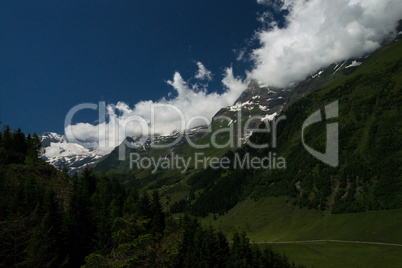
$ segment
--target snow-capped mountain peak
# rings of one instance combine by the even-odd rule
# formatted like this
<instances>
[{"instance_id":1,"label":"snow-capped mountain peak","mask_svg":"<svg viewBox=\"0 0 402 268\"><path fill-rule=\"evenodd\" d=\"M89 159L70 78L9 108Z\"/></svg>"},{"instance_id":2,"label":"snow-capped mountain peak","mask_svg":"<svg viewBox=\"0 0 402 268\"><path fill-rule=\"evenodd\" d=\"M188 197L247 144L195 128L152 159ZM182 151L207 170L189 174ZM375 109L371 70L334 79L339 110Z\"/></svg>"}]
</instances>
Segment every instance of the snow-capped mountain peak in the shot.
<instances>
[{"instance_id":1,"label":"snow-capped mountain peak","mask_svg":"<svg viewBox=\"0 0 402 268\"><path fill-rule=\"evenodd\" d=\"M63 143L67 142L67 140L65 136L54 132L46 132L40 136L41 144L42 142L42 147L49 147L52 142L55 143Z\"/></svg>"},{"instance_id":2,"label":"snow-capped mountain peak","mask_svg":"<svg viewBox=\"0 0 402 268\"><path fill-rule=\"evenodd\" d=\"M86 148L80 144L74 143L69 142L65 136L57 133L51 132L47 132L40 136L42 147L42 153L41 158L54 166L58 169L62 169L65 165L68 168L70 173L78 172L83 169L87 165L93 165L106 154L110 153L111 150L103 150L91 148Z\"/></svg>"}]
</instances>

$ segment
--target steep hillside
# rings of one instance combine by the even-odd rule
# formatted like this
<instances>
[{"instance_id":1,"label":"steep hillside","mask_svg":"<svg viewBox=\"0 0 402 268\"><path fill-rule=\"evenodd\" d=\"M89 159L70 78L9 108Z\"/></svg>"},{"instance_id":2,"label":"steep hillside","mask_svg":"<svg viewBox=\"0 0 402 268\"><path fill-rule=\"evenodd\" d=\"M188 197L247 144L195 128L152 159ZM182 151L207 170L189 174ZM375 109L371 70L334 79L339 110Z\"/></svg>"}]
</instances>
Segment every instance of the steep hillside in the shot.
<instances>
[{"instance_id":1,"label":"steep hillside","mask_svg":"<svg viewBox=\"0 0 402 268\"><path fill-rule=\"evenodd\" d=\"M68 205L70 195L73 189L72 181L66 174L59 171L44 161L38 158L40 146L39 136L27 136L19 130L11 131L7 125L0 133L0 263L1 267L24 266L30 267L47 265L54 266L63 262L59 257L57 245L63 244L62 240L55 242L59 236L62 224L61 213ZM41 262L35 263L34 259Z\"/></svg>"},{"instance_id":2,"label":"steep hillside","mask_svg":"<svg viewBox=\"0 0 402 268\"><path fill-rule=\"evenodd\" d=\"M292 202L302 207L329 209L334 213L356 212L377 209L402 208L402 181L400 164L402 159L401 152L401 124L398 116L401 112L401 70L402 48L401 41L396 41L381 49L365 62L350 75L327 85L291 105L283 114L286 118L278 127L278 147L258 150L246 147L236 150L237 154L263 157L273 153L286 159L287 169L259 170L224 170L204 171L193 176L187 183L191 185L191 192L197 192L192 201L182 201L181 208L190 210L199 215L205 215L211 212L222 213L247 197L258 198L266 196L278 196L283 195L291 197ZM339 122L339 165L335 168L321 162L308 153L302 144L301 131L303 123L310 115L334 101L339 101L339 116L327 122L317 123L305 129L305 144L321 152L325 152L326 123ZM269 133L258 133L251 137L255 142L266 143L272 141Z\"/></svg>"},{"instance_id":3,"label":"steep hillside","mask_svg":"<svg viewBox=\"0 0 402 268\"><path fill-rule=\"evenodd\" d=\"M118 161L118 147L104 160L98 164L95 170L111 171L119 173L120 179L139 188L153 189L160 188L164 201L165 207L173 213L187 211L203 216L211 212L222 214L243 200L249 197L256 199L272 196L288 196L294 205L339 213L356 212L379 209L402 208L402 185L400 164L401 160L401 124L397 117L401 112L401 67L402 47L400 39L386 45L371 55L360 59L353 59L333 65L302 82L291 91L271 89L253 80L249 87L231 107L221 109L214 118L223 115L229 118L214 120L211 126L211 133L204 133L205 126L191 132L192 139L195 143L204 144L210 142L213 132L232 127L236 128L243 124L244 120L264 110L260 115L273 119L272 113L286 117L278 123L277 136L277 147L256 150L245 145L240 148L228 146L195 149L183 139L174 146L160 149L153 149L150 142L138 149L126 148L125 153L126 161ZM324 107L336 101L339 103L338 117L308 126L304 132L304 140L307 146L324 154L326 147L326 123L338 123L339 135L339 165L333 167L318 160L307 151L302 142L302 126L306 119L319 109L324 116ZM236 159L269 157L272 165L264 169L211 169L195 168L194 153L201 153L208 157L229 158L233 163ZM146 169L130 168L130 153L137 153L139 158L172 159L177 156L189 159L188 168ZM272 142L272 132L248 134L253 143L264 144ZM231 135L223 131L214 137L222 144L226 144ZM248 112L248 116L243 116L241 123L235 121L236 111ZM160 144L169 143L181 134L175 136L165 137L156 142ZM285 160L285 169L278 168L272 161L278 162L280 158ZM290 103L281 113L286 95ZM244 141L235 145L243 144L247 137L239 137ZM253 122L259 124L260 120ZM272 124L268 121L264 124Z\"/></svg>"},{"instance_id":4,"label":"steep hillside","mask_svg":"<svg viewBox=\"0 0 402 268\"><path fill-rule=\"evenodd\" d=\"M173 174L178 177L182 177L184 173L188 175L194 173L194 153L200 153L210 157L221 157L230 149L234 150L246 142L252 133L243 131L238 132L239 129L243 130L247 120L251 117L257 116L256 120L251 121L248 127L250 129L257 128L262 119L266 120L271 119L282 110L284 104L286 99L289 94L289 90L271 88L256 81L252 81L247 88L232 105L221 109L213 116L211 126L200 126L181 133L174 133L169 136L158 136L153 140L149 139L143 144L137 144L134 139L129 137L121 144L124 146L125 158L124 162L119 160L119 147L115 148L112 153L97 163L94 171L112 171L117 172L128 178L134 176L138 178L147 180L156 181L159 186L170 183L166 181L160 183L157 179L165 177L166 169L162 172L151 173L152 170L130 170L130 153L137 153L142 157L152 157L156 159L165 157L169 157L173 154L178 157L191 158L188 168L183 172L183 170L171 170L166 173ZM165 148L156 148L152 145L165 145L174 142L177 138L177 143L172 146L168 146ZM195 148L191 143L202 145L209 145L204 148ZM214 140L218 146L211 144ZM185 138L188 134L189 139Z\"/></svg>"},{"instance_id":5,"label":"steep hillside","mask_svg":"<svg viewBox=\"0 0 402 268\"><path fill-rule=\"evenodd\" d=\"M85 168L80 176L69 177L65 168L62 173L39 158L40 141L38 136L30 137L19 131L11 131L7 126L0 133L0 267L81 267L84 263L86 267L194 267L201 262L203 267L219 266L226 267L236 267L240 263L261 263L278 267L300 267L291 264L287 258L267 248L263 250L250 244L246 234L234 233L231 245L221 232L201 226L195 218L186 217L179 221L169 217L163 211L158 191L153 191L151 197L146 190L140 194L135 188L125 187L119 183L114 175L108 176L104 174L96 175L89 168Z\"/></svg>"},{"instance_id":6,"label":"steep hillside","mask_svg":"<svg viewBox=\"0 0 402 268\"><path fill-rule=\"evenodd\" d=\"M201 220L206 227L211 225L227 234L237 230L244 230L249 234L250 240L262 246L269 245L275 250L284 253L296 263L302 263L307 267L398 267L402 259L402 234L399 224L402 219L402 209L373 211L357 213L339 214L332 214L328 211L322 211L299 207L292 204L288 197L270 197L257 200L247 199L239 203L223 216L211 215Z\"/></svg>"}]
</instances>

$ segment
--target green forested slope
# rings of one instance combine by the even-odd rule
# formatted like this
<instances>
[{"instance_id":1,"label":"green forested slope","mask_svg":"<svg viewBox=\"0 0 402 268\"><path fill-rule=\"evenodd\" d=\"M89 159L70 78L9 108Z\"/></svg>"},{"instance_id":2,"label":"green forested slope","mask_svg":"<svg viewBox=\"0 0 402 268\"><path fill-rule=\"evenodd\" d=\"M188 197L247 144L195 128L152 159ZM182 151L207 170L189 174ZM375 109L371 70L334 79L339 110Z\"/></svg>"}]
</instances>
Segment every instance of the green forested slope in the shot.
<instances>
[{"instance_id":1,"label":"green forested slope","mask_svg":"<svg viewBox=\"0 0 402 268\"><path fill-rule=\"evenodd\" d=\"M126 150L126 161L119 161L117 157L117 149L95 168L95 171L104 170L118 172L121 180L136 187L149 189L160 188L165 206L173 212L191 211L197 215L204 216L211 212L222 214L240 201L249 197L257 199L263 197L284 195L290 197L292 202L301 207L324 209L337 213L357 212L368 210L402 208L401 149L401 94L401 67L402 45L400 40L386 45L373 54L358 67L346 68L346 64L334 74L331 66L318 78L301 82L294 90L291 103L282 114L287 118L278 124L278 147L261 150L256 150L246 146L229 152L225 149L209 149L202 151L207 156L221 156L226 152L225 156L234 159L234 153L242 157L249 152L250 158L268 156L270 152L285 158L288 167L284 170L195 170L191 168L184 173L179 170L161 170L154 174L149 170L129 170L128 155L133 150ZM320 122L306 128L305 139L309 146L321 152L325 152L326 123L339 122L339 166L335 168L321 162L308 153L302 144L301 137L302 124L311 114L335 101L339 101L339 116L329 121ZM179 143L175 148L138 150L141 155L157 158L172 152L184 157L194 157L195 149L185 143ZM251 140L257 143L271 143L271 133L252 135ZM209 134L199 138L202 143L208 142ZM212 129L219 129L218 125L213 125ZM296 101L301 96L305 96Z\"/></svg>"},{"instance_id":2,"label":"green forested slope","mask_svg":"<svg viewBox=\"0 0 402 268\"><path fill-rule=\"evenodd\" d=\"M74 175L71 179L65 169L62 173L38 158L40 146L39 138L35 134L33 138L19 131L12 131L6 125L0 133L0 267L79 267L85 264L85 267L194 267L198 265L204 267L301 267L292 264L286 257L274 252L270 248L262 249L251 245L245 233L235 233L231 245L223 234L212 229L202 227L195 218L187 216L179 220L167 217L162 208L158 191L153 191L151 196L146 190L140 194L136 188L122 186L114 175L94 174L87 166L80 176Z\"/></svg>"},{"instance_id":3,"label":"green forested slope","mask_svg":"<svg viewBox=\"0 0 402 268\"><path fill-rule=\"evenodd\" d=\"M279 124L278 135L278 147L259 150L251 149L246 146L234 152L241 155L249 153L253 156L263 157L273 152L287 160L286 170L222 170L202 172L196 175L188 181L194 191L198 191L199 195L186 207L199 215L205 215L210 212L223 212L234 206L237 202L249 197L257 199L266 196L278 196L283 195L291 197L292 202L302 207L329 209L334 213L356 212L370 210L402 208L402 178L401 174L402 146L401 130L402 70L402 41L395 41L381 49L349 76L334 82L308 95L291 105L283 114L287 119ZM335 101L339 101L339 116L331 121L317 123L306 128L305 138L308 145L321 152L325 152L326 123L339 122L339 166L334 168L316 159L307 152L301 143L301 126L308 116ZM251 140L262 143L270 142L271 137L268 133L253 135Z\"/></svg>"}]
</instances>

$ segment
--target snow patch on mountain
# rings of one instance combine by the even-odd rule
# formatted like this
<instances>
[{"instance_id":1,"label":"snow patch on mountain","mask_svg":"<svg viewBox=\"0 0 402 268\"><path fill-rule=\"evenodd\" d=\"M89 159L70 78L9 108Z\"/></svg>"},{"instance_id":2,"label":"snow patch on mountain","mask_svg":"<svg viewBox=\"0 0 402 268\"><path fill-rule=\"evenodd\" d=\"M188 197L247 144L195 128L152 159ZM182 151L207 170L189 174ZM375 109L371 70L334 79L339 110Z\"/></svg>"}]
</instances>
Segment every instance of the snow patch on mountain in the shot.
<instances>
[{"instance_id":1,"label":"snow patch on mountain","mask_svg":"<svg viewBox=\"0 0 402 268\"><path fill-rule=\"evenodd\" d=\"M260 81L257 81L258 84L260 88L264 88L267 87L268 89L269 86Z\"/></svg>"},{"instance_id":2,"label":"snow patch on mountain","mask_svg":"<svg viewBox=\"0 0 402 268\"><path fill-rule=\"evenodd\" d=\"M321 70L319 72L313 75L312 76L313 79L320 77L321 75L321 74L325 71Z\"/></svg>"},{"instance_id":3,"label":"snow patch on mountain","mask_svg":"<svg viewBox=\"0 0 402 268\"><path fill-rule=\"evenodd\" d=\"M57 133L52 132L48 132L40 136L42 147L42 151L41 158L55 167L60 170L65 166L68 168L70 174L77 172L83 169L87 165L93 165L104 156L110 153L113 148L87 148L77 143L71 143L67 140L65 136Z\"/></svg>"},{"instance_id":4,"label":"snow patch on mountain","mask_svg":"<svg viewBox=\"0 0 402 268\"><path fill-rule=\"evenodd\" d=\"M356 67L361 65L362 63L363 62L358 62L354 60L351 64L345 67L346 68Z\"/></svg>"},{"instance_id":5,"label":"snow patch on mountain","mask_svg":"<svg viewBox=\"0 0 402 268\"><path fill-rule=\"evenodd\" d=\"M262 121L271 121L277 116L277 112L276 112L272 114L271 115L267 114L260 120Z\"/></svg>"},{"instance_id":6,"label":"snow patch on mountain","mask_svg":"<svg viewBox=\"0 0 402 268\"><path fill-rule=\"evenodd\" d=\"M334 69L335 70L333 74L334 74L339 70L341 69L343 65L348 61L346 60L344 61L340 64L337 64Z\"/></svg>"},{"instance_id":7,"label":"snow patch on mountain","mask_svg":"<svg viewBox=\"0 0 402 268\"><path fill-rule=\"evenodd\" d=\"M253 107L248 107L246 106L251 106L255 104L250 101L247 101L243 103L237 103L233 105L228 107L230 111L235 112L240 110L244 107L247 107L250 111L252 108Z\"/></svg>"},{"instance_id":8,"label":"snow patch on mountain","mask_svg":"<svg viewBox=\"0 0 402 268\"><path fill-rule=\"evenodd\" d=\"M268 106L259 105L259 109L262 111L269 111L270 110Z\"/></svg>"}]
</instances>

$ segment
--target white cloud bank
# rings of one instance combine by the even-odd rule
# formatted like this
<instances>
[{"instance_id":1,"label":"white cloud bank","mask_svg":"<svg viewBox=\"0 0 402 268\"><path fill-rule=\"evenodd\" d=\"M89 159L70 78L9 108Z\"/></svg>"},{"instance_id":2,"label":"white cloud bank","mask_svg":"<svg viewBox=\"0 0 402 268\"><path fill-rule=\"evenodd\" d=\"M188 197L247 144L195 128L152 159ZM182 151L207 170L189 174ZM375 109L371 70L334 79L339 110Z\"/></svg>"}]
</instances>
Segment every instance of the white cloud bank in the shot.
<instances>
[{"instance_id":1,"label":"white cloud bank","mask_svg":"<svg viewBox=\"0 0 402 268\"><path fill-rule=\"evenodd\" d=\"M260 47L252 51L251 56L254 61L255 66L248 74L249 78L259 80L267 84L278 87L287 87L293 82L302 80L319 69L338 61L366 54L378 48L386 35L395 29L398 20L402 18L402 6L400 0L287 0L279 1L257 0L258 3L268 5L273 2L273 8L278 9L278 2L282 3L280 9L290 11L287 17L287 27L281 30L273 22L270 29L257 32L256 36L260 43Z\"/></svg>"},{"instance_id":2,"label":"white cloud bank","mask_svg":"<svg viewBox=\"0 0 402 268\"><path fill-rule=\"evenodd\" d=\"M254 68L248 72L246 81L234 76L232 68L226 68L222 83L227 89L221 94L214 92L208 92L207 84L212 78L212 73L200 62L196 62L199 71L193 77L197 82L191 84L183 79L180 73L176 72L171 80L166 82L174 88L177 96L168 100L163 98L159 101L142 101L136 104L131 108L123 102L107 106L108 121L98 124L79 123L66 128L66 134L69 128L77 139L84 140L98 140L100 144L106 144L111 148L118 145L126 136L137 136L143 127L154 127L156 133L163 135L169 134L176 130L182 130L180 114L176 110L161 107L154 109L156 118L153 122L151 111L155 105L170 105L178 108L187 122L191 118L195 116L202 116L210 120L219 109L226 106L232 105L246 87L249 79L256 79L266 84L277 87L285 87L294 82L302 80L307 76L332 63L352 57L360 56L372 51L379 47L381 42L388 33L395 29L397 21L402 18L402 6L398 0L276 0L257 0L258 3L268 6L275 11L288 10L286 28L281 29L272 21L268 30L258 30L255 36L260 43L260 47L251 52L251 57L254 62ZM125 120L133 115L143 118L143 126L139 123L132 123L127 125ZM259 19L266 24L268 19L273 17L264 11ZM110 134L99 140L99 130ZM205 120L193 122L192 126L208 123ZM118 133L117 129L123 129L124 133Z\"/></svg>"},{"instance_id":3,"label":"white cloud bank","mask_svg":"<svg viewBox=\"0 0 402 268\"><path fill-rule=\"evenodd\" d=\"M175 98L168 100L164 98L156 102L152 101L141 101L131 108L125 102L119 102L115 105L111 104L106 106L106 112L107 118L100 124L79 123L74 125L68 125L65 130L66 134L71 133L75 139L83 141L98 141L97 143L112 149L121 143L125 137L141 136L142 133L150 134L153 133L163 135L168 135L177 130L183 130L183 125L187 128L208 124L214 115L220 108L231 105L247 87L248 82L234 76L232 67L226 68L222 82L226 89L222 94L216 92L208 93L202 81L208 81L212 79L212 73L200 62L196 62L199 69L194 77L198 81L191 84L185 81L179 72L175 73L172 80L166 82L173 87L177 94ZM66 137L71 141L71 134ZM98 133L108 133L103 136ZM193 120L197 117L202 119Z\"/></svg>"}]
</instances>

